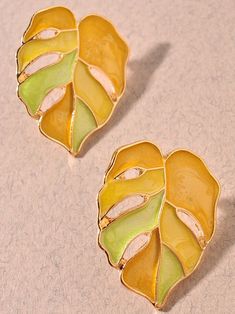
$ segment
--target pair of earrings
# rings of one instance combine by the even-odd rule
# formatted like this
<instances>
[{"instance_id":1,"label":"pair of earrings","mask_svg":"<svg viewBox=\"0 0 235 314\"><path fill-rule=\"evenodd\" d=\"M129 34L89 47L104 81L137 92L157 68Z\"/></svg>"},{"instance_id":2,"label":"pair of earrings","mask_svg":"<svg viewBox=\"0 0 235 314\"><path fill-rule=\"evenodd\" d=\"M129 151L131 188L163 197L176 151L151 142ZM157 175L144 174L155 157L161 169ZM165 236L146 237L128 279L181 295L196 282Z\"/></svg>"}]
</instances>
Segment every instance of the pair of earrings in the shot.
<instances>
[{"instance_id":1,"label":"pair of earrings","mask_svg":"<svg viewBox=\"0 0 235 314\"><path fill-rule=\"evenodd\" d=\"M215 232L216 206L219 195L219 184L209 171L204 162L196 155L186 150L178 150L165 157L155 145L147 141L143 141L120 148L114 154L105 176L104 184L98 195L99 220L99 245L106 253L110 264L121 272L121 280L125 286L149 299L158 309L163 307L171 290L181 281L194 272L202 257L205 249ZM128 47L109 21L97 15L89 15L78 23L71 11L63 7L53 7L37 12L33 17L23 37L23 42L17 54L18 82L19 82L18 95L25 105L30 115L38 120L40 130L44 135L62 145L76 157L79 153L83 144L90 135L107 123L125 89L125 73L128 56ZM133 250L136 239L143 241L138 250ZM138 204L131 202L133 197Z\"/></svg>"}]
</instances>

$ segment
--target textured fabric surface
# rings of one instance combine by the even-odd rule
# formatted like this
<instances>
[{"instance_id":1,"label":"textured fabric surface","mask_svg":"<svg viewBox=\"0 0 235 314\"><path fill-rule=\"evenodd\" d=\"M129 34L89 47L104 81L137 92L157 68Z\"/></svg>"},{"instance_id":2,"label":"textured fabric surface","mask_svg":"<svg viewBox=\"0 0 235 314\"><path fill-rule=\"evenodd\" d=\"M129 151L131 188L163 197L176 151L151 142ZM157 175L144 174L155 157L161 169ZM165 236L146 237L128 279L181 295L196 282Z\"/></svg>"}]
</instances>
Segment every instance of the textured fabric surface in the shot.
<instances>
[{"instance_id":1,"label":"textured fabric surface","mask_svg":"<svg viewBox=\"0 0 235 314\"><path fill-rule=\"evenodd\" d=\"M137 313L155 313L153 306L144 298L129 291L120 283L118 272L110 267L104 252L97 246L97 215L96 196L101 186L104 172L116 147L143 139L152 140L165 154L177 148L185 148L193 151L203 158L223 187L218 209L218 221L216 233L199 268L193 275L178 286L169 299L166 309L169 313L213 313L231 314L235 306L235 191L234 170L235 142L235 0L178 0L115 1L93 0L66 1L0 0L1 38L1 53L0 100L1 108L0 131L0 314L14 314ZM39 9L59 4L68 6L78 18L94 12L110 19L127 41L131 49L126 92L108 125L92 137L84 148L82 157L74 159L61 147L42 136L38 130L36 122L27 115L24 105L16 97L15 55L23 33L33 13Z\"/></svg>"}]
</instances>

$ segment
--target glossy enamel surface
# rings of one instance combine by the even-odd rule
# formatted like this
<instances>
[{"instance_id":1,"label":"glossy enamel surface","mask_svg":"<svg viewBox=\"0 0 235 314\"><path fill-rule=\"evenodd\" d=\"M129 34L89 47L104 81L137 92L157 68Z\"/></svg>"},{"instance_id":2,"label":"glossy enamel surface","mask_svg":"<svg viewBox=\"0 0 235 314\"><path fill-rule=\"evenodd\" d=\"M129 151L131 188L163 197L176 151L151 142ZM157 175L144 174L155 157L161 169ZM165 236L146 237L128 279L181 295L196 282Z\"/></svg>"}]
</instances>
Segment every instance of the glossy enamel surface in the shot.
<instances>
[{"instance_id":1,"label":"glossy enamel surface","mask_svg":"<svg viewBox=\"0 0 235 314\"><path fill-rule=\"evenodd\" d=\"M61 143L68 148L70 147L71 143L71 139L68 135L70 134L71 123L71 119L73 111L74 98L72 86L73 85L69 84L66 89L64 97L57 103L45 112L40 121L40 128L43 133Z\"/></svg>"},{"instance_id":2,"label":"glossy enamel surface","mask_svg":"<svg viewBox=\"0 0 235 314\"><path fill-rule=\"evenodd\" d=\"M74 29L77 27L75 18L71 11L64 7L53 7L43 10L42 10L33 15L30 24L25 33L23 37L23 42L29 41L31 39L38 34L46 29L65 30L70 29Z\"/></svg>"},{"instance_id":3,"label":"glossy enamel surface","mask_svg":"<svg viewBox=\"0 0 235 314\"><path fill-rule=\"evenodd\" d=\"M27 78L19 87L19 97L27 104L27 108L31 115L35 115L38 111L43 101L47 94L55 88L59 86L63 86L68 84L71 80L71 71L75 60L76 52L72 52L63 57L62 60L55 64L41 69Z\"/></svg>"},{"instance_id":4,"label":"glossy enamel surface","mask_svg":"<svg viewBox=\"0 0 235 314\"><path fill-rule=\"evenodd\" d=\"M111 23L101 17L94 15L89 16L77 23L71 11L62 7L54 7L37 12L33 17L23 37L23 43L17 54L18 81L19 81L18 95L25 105L30 115L40 120L39 126L43 134L49 138L61 144L75 156L79 153L82 145L88 136L101 127L108 121L125 88L125 70L128 54L128 48ZM42 105L47 95L56 88L62 88L71 89L72 98L67 95L62 100L51 105L49 110L43 112ZM43 65L34 72L27 71L29 67L44 57L54 54L58 57L58 61Z\"/></svg>"},{"instance_id":5,"label":"glossy enamel surface","mask_svg":"<svg viewBox=\"0 0 235 314\"><path fill-rule=\"evenodd\" d=\"M151 231L157 226L158 222L158 218L164 192L160 192L155 196L151 198L145 205L141 206L136 210L123 215L118 219L108 225L103 231L100 238L100 243L105 250L109 253L109 259L111 263L116 267L129 243L133 240L140 234L146 232Z\"/></svg>"},{"instance_id":6,"label":"glossy enamel surface","mask_svg":"<svg viewBox=\"0 0 235 314\"><path fill-rule=\"evenodd\" d=\"M156 290L156 282L155 278L157 277L158 264L160 252L160 241L158 229L152 231L151 237L149 243L140 250L137 254L128 261L125 266L121 275L122 282L128 287L141 294L145 296L153 303L155 302Z\"/></svg>"},{"instance_id":7,"label":"glossy enamel surface","mask_svg":"<svg viewBox=\"0 0 235 314\"><path fill-rule=\"evenodd\" d=\"M147 170L140 176L136 178L127 180L115 180L107 182L102 190L99 195L100 212L100 216L104 216L115 204L120 202L124 199L129 196L136 195L144 195L149 196L152 194L158 193L164 186L164 171L161 169L154 170Z\"/></svg>"},{"instance_id":8,"label":"glossy enamel surface","mask_svg":"<svg viewBox=\"0 0 235 314\"><path fill-rule=\"evenodd\" d=\"M74 88L76 95L84 101L93 113L96 119L98 125L102 125L107 119L111 113L113 108L113 104L102 85L98 83L90 73L87 65L80 61L78 61L75 68L74 73Z\"/></svg>"},{"instance_id":9,"label":"glossy enamel surface","mask_svg":"<svg viewBox=\"0 0 235 314\"><path fill-rule=\"evenodd\" d=\"M108 171L105 177L105 181L112 180L125 171L132 168L139 168L147 170L153 168L158 168L163 167L163 160L160 152L153 144L144 142L142 143L138 143L129 147L127 151L126 147L120 149L118 155L116 153L113 157L112 167ZM135 158L132 157L135 156Z\"/></svg>"},{"instance_id":10,"label":"glossy enamel surface","mask_svg":"<svg viewBox=\"0 0 235 314\"><path fill-rule=\"evenodd\" d=\"M157 300L157 305L159 305L163 304L165 298L170 289L179 281L184 278L184 272L182 266L180 262L176 256L167 246L163 244L161 248L161 253L159 262L159 266L157 282L157 292L156 296Z\"/></svg>"},{"instance_id":11,"label":"glossy enamel surface","mask_svg":"<svg viewBox=\"0 0 235 314\"><path fill-rule=\"evenodd\" d=\"M194 271L201 259L204 249L211 238L214 230L215 220L215 209L219 193L219 186L217 182L212 176L201 159L192 153L185 151L177 151L165 158L161 154L160 150L150 142L140 142L122 148L115 153L104 180L104 185L99 194L99 223L100 227L99 244L106 251L110 264L122 270L121 278L124 285L147 298L158 308L163 307L170 292L175 285ZM109 219L109 212L115 205L131 195L141 195L146 201L134 208L127 208L114 219ZM151 236L149 242L141 248L129 259L123 258L125 252L128 247L139 235L151 232ZM192 224L192 221L201 227L202 233L199 238L192 228L181 219L178 210L183 211ZM131 179L125 178L125 172L132 168L139 169L139 175Z\"/></svg>"},{"instance_id":12,"label":"glossy enamel surface","mask_svg":"<svg viewBox=\"0 0 235 314\"><path fill-rule=\"evenodd\" d=\"M76 100L75 109L73 113L73 118L72 139L72 146L73 152L76 152L79 148L82 142L92 131L96 129L97 125L96 121L91 111L88 107L83 101L78 98Z\"/></svg>"},{"instance_id":13,"label":"glossy enamel surface","mask_svg":"<svg viewBox=\"0 0 235 314\"><path fill-rule=\"evenodd\" d=\"M113 84L119 97L121 95L124 89L125 85L125 65L128 54L128 49L126 45L117 33L113 26L109 22L98 16L93 15L87 17L81 21L79 25L80 33L80 57L84 60L89 64L94 65L103 70L105 74L109 77Z\"/></svg>"},{"instance_id":14,"label":"glossy enamel surface","mask_svg":"<svg viewBox=\"0 0 235 314\"><path fill-rule=\"evenodd\" d=\"M19 73L26 68L33 60L43 55L43 54L55 52L58 53L67 53L77 48L77 31L76 30L72 31L62 31L54 37L46 39L38 39L32 40L26 43L19 49L18 56L19 63L18 68Z\"/></svg>"},{"instance_id":15,"label":"glossy enamel surface","mask_svg":"<svg viewBox=\"0 0 235 314\"><path fill-rule=\"evenodd\" d=\"M160 226L161 237L162 241L166 244L176 253L183 265L186 274L190 273L195 267L201 255L202 250L195 236L185 224L181 222L181 220L177 217L176 212L174 207L166 203L165 204L162 212Z\"/></svg>"},{"instance_id":16,"label":"glossy enamel surface","mask_svg":"<svg viewBox=\"0 0 235 314\"><path fill-rule=\"evenodd\" d=\"M166 166L167 186L167 199L177 207L187 209L200 223L205 235L206 239L209 240L214 230L214 210L216 198L218 191L218 185L208 171L205 165L191 153L186 151L178 151L167 158Z\"/></svg>"}]
</instances>

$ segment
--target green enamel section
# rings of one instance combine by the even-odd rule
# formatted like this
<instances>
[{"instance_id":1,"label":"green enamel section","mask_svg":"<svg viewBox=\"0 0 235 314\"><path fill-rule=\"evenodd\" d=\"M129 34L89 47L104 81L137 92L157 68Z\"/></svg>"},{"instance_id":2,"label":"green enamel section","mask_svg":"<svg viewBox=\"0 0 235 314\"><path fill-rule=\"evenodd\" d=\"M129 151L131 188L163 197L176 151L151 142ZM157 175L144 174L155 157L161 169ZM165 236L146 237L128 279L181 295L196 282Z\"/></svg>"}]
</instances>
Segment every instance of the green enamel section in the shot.
<instances>
[{"instance_id":1,"label":"green enamel section","mask_svg":"<svg viewBox=\"0 0 235 314\"><path fill-rule=\"evenodd\" d=\"M162 191L154 196L144 205L139 208L121 216L109 225L101 232L100 237L100 243L107 253L108 253L111 264L115 265L119 262L129 243L133 240L139 235L145 232L151 231L157 226L159 222L159 218L158 218L164 192Z\"/></svg>"},{"instance_id":2,"label":"green enamel section","mask_svg":"<svg viewBox=\"0 0 235 314\"><path fill-rule=\"evenodd\" d=\"M184 274L183 269L178 259L175 255L167 246L163 245L162 244L160 263L160 267L158 272L157 285L157 305L161 305L164 301L166 296L169 291L174 285L177 282L184 277Z\"/></svg>"},{"instance_id":3,"label":"green enamel section","mask_svg":"<svg viewBox=\"0 0 235 314\"><path fill-rule=\"evenodd\" d=\"M61 61L53 65L41 69L30 76L19 86L19 95L22 100L26 105L30 114L35 115L40 107L45 96L52 90L57 87L62 86L67 84L71 81L72 77L72 72L73 66L77 51L76 50L64 56Z\"/></svg>"},{"instance_id":4,"label":"green enamel section","mask_svg":"<svg viewBox=\"0 0 235 314\"><path fill-rule=\"evenodd\" d=\"M83 140L90 132L96 128L97 128L97 125L94 117L92 113L88 107L79 99L77 97L75 105L75 110L73 114L72 145L72 149L74 153L77 153Z\"/></svg>"}]
</instances>

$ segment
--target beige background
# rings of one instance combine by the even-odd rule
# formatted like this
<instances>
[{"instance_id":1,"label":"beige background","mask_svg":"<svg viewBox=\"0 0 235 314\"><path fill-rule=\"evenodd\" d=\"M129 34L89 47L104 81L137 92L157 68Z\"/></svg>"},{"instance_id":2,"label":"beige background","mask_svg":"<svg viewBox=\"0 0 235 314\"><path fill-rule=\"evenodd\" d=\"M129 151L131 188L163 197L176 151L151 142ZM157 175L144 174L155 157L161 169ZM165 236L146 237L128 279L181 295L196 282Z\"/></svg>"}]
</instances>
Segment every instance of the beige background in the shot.
<instances>
[{"instance_id":1,"label":"beige background","mask_svg":"<svg viewBox=\"0 0 235 314\"><path fill-rule=\"evenodd\" d=\"M235 4L234 0L194 0L103 1L73 0L69 1L1 0L0 5L1 39L1 51L0 102L1 106L0 135L0 314L19 314L132 313L155 313L154 308L143 298L131 292L121 285L117 272L108 265L105 254L97 247L97 220L96 195L101 185L104 172L115 149L121 145L144 139L152 140L166 153L177 148L188 148L203 157L211 170L221 183L222 193L218 211L218 225L215 237L207 252L200 268L187 280L178 286L165 309L171 313L233 313L235 305L235 193L234 173L235 139ZM95 12L105 16L112 20L132 48L128 70L128 81L126 93L109 124L92 138L86 146L82 158L74 159L61 147L46 139L39 133L35 121L28 116L23 105L16 97L15 56L22 34L35 10L57 4L64 4L73 10L78 19L87 14Z\"/></svg>"}]
</instances>

